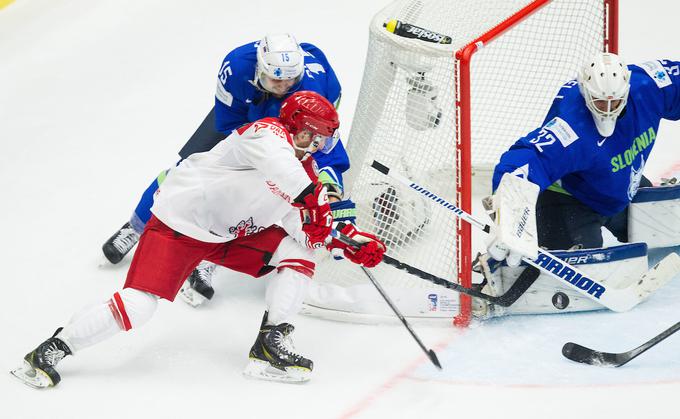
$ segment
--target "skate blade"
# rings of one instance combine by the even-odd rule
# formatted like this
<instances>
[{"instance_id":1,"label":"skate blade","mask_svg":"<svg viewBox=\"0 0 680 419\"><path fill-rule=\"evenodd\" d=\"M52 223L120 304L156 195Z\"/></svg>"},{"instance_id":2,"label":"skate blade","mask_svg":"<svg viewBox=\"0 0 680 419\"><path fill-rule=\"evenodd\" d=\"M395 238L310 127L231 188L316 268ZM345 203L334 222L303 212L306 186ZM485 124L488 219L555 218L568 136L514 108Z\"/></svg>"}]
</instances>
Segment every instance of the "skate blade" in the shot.
<instances>
[{"instance_id":1,"label":"skate blade","mask_svg":"<svg viewBox=\"0 0 680 419\"><path fill-rule=\"evenodd\" d=\"M52 380L49 377L43 370L35 369L25 360L24 364L14 370L10 371L11 374L22 382L30 387L37 389L41 389L53 386Z\"/></svg>"},{"instance_id":2,"label":"skate blade","mask_svg":"<svg viewBox=\"0 0 680 419\"><path fill-rule=\"evenodd\" d=\"M248 364L244 370L243 375L248 378L271 381L298 384L309 381L311 377L311 372L309 369L297 367L288 367L283 371L272 366L268 362L256 359L250 359Z\"/></svg>"},{"instance_id":3,"label":"skate blade","mask_svg":"<svg viewBox=\"0 0 680 419\"><path fill-rule=\"evenodd\" d=\"M203 304L208 300L204 296L197 292L187 284L182 286L179 294L183 301L184 301L191 306L195 308Z\"/></svg>"}]
</instances>

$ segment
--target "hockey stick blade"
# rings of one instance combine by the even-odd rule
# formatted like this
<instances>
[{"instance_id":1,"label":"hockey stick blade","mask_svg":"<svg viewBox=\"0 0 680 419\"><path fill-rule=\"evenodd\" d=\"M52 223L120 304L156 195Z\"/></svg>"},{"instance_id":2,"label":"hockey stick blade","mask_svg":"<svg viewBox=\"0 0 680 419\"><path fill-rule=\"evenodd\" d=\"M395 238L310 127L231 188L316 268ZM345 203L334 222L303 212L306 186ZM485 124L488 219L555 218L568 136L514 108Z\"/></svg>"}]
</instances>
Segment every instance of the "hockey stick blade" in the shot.
<instances>
[{"instance_id":1,"label":"hockey stick blade","mask_svg":"<svg viewBox=\"0 0 680 419\"><path fill-rule=\"evenodd\" d=\"M461 293L485 300L493 304L504 307L509 307L519 299L531 286L539 276L540 272L536 268L530 269L526 269L509 289L503 294L499 296L492 296L447 280L401 262L387 255L383 255L383 262L396 268L435 284Z\"/></svg>"},{"instance_id":2,"label":"hockey stick blade","mask_svg":"<svg viewBox=\"0 0 680 419\"><path fill-rule=\"evenodd\" d=\"M531 286L539 276L540 272L536 268L526 269L509 289L503 294L499 296L492 296L445 279L421 270L400 261L385 254L382 261L387 264L422 279L435 284L455 291L463 294L482 299L496 305L503 307L509 307L519 299ZM336 230L332 230L331 236L344 243L356 248L361 247L361 244Z\"/></svg>"},{"instance_id":3,"label":"hockey stick blade","mask_svg":"<svg viewBox=\"0 0 680 419\"><path fill-rule=\"evenodd\" d=\"M428 352L429 359L431 360L431 361L437 368L441 370L443 368L442 367L435 352L431 349Z\"/></svg>"},{"instance_id":4,"label":"hockey stick blade","mask_svg":"<svg viewBox=\"0 0 680 419\"><path fill-rule=\"evenodd\" d=\"M660 262L661 269L654 268L628 286L623 288L609 287L582 272L573 266L553 255L549 252L539 248L538 257L534 259L523 257L522 260L557 279L566 286L616 312L628 311L670 280L680 271L679 257L672 254ZM490 226L480 221L460 208L400 174L396 173L387 166L374 160L371 167L394 179L428 199L454 213L457 217L486 232L490 232Z\"/></svg>"},{"instance_id":5,"label":"hockey stick blade","mask_svg":"<svg viewBox=\"0 0 680 419\"><path fill-rule=\"evenodd\" d=\"M619 367L629 362L676 332L680 329L680 321L658 335L641 345L627 352L613 353L598 351L594 350L572 342L568 342L563 346L562 351L563 356L573 361L590 365L605 367Z\"/></svg>"}]
</instances>

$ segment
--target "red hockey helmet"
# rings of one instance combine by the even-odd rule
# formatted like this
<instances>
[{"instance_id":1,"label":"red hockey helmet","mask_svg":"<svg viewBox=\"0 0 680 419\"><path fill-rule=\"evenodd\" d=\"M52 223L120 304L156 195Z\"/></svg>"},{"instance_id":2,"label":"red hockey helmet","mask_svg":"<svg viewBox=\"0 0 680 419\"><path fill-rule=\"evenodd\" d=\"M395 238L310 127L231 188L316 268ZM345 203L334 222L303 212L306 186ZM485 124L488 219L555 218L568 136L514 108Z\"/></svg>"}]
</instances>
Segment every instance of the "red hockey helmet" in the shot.
<instances>
[{"instance_id":1,"label":"red hockey helmet","mask_svg":"<svg viewBox=\"0 0 680 419\"><path fill-rule=\"evenodd\" d=\"M339 118L334 106L325 98L316 92L308 91L299 91L294 93L283 101L280 110L280 120L292 135L296 135L300 131L306 129L310 131L315 138L315 142L319 143L319 150L327 153L331 150L337 141L338 137L337 130L339 126Z\"/></svg>"}]
</instances>

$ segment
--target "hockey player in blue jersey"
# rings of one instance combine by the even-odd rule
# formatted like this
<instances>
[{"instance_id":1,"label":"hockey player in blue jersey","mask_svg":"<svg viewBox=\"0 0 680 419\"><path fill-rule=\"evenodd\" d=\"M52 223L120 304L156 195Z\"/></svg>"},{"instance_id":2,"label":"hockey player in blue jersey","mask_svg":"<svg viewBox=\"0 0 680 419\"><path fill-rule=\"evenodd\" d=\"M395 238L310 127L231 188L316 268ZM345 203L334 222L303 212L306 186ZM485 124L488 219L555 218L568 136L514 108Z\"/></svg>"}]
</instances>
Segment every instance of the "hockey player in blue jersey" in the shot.
<instances>
[{"instance_id":1,"label":"hockey player in blue jersey","mask_svg":"<svg viewBox=\"0 0 680 419\"><path fill-rule=\"evenodd\" d=\"M615 287L637 270L641 273L647 271L647 245L638 243L603 248L602 226L610 231L620 243L629 243L629 234L640 228L629 216L630 205L641 186L652 186L642 173L657 138L660 120L680 120L680 61L659 60L628 66L615 54L600 53L586 64L575 79L564 84L555 97L542 125L517 141L502 155L493 173L493 195L484 204L494 215L495 224L487 241L487 254L476 259L478 271L483 272L487 291L494 295L501 293L525 268L518 268L522 257L535 258L538 246L553 250L562 249L560 257L605 280ZM481 314L485 316L516 313L550 313L602 309L601 305L565 291L551 281L538 281L529 293L508 309L494 307L495 313L482 304ZM538 276L538 269L528 267L527 274ZM491 259L507 262L499 267ZM658 247L650 241L648 247ZM675 238L680 245L680 235Z\"/></svg>"},{"instance_id":2,"label":"hockey player in blue jersey","mask_svg":"<svg viewBox=\"0 0 680 419\"><path fill-rule=\"evenodd\" d=\"M555 98L542 126L517 141L501 158L494 171L493 188L497 189L504 174L520 175L540 189L536 203L536 213L538 244L551 249L567 249L579 245L585 248L601 247L603 243L601 227L607 227L620 242L628 242L628 223L627 208L641 185L651 185L643 176L645 165L656 141L660 120L680 120L680 62L661 59L627 67L615 54L604 53L597 56L584 67L577 78L564 84ZM504 251L499 251L496 256L503 258Z\"/></svg>"},{"instance_id":3,"label":"hockey player in blue jersey","mask_svg":"<svg viewBox=\"0 0 680 419\"><path fill-rule=\"evenodd\" d=\"M261 118L277 116L283 100L295 91L306 90L318 92L338 108L341 95L341 87L333 69L320 49L309 43L298 44L291 34L273 34L265 36L262 40L245 44L228 53L224 59L218 73L214 107L193 135L178 153L183 160L192 154L208 151L238 127ZM103 245L104 254L110 263L118 263L133 248L151 215L150 211L155 193L167 174L167 170L162 172L145 191L130 220ZM320 169L319 180L327 187L334 210L341 211L345 214L353 212L354 206L350 201L342 201L343 191L342 175L349 167L349 160L342 144L336 137L334 142L328 142L324 148L313 155ZM210 283L210 277L214 268L213 264L201 264L192 274L188 282L197 293L188 292L197 298L196 304L211 298L214 292Z\"/></svg>"}]
</instances>

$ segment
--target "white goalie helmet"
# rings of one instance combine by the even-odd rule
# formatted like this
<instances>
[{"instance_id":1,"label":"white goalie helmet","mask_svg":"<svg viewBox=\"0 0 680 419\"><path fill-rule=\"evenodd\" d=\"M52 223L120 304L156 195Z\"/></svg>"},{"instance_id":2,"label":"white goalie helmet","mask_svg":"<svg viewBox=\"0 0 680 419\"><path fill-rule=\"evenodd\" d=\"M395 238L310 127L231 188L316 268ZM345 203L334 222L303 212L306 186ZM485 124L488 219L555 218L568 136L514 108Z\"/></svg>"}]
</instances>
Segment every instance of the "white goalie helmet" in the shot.
<instances>
[{"instance_id":1,"label":"white goalie helmet","mask_svg":"<svg viewBox=\"0 0 680 419\"><path fill-rule=\"evenodd\" d=\"M630 88L630 80L631 72L619 56L609 53L600 53L587 63L580 72L577 78L580 91L585 100L586 104L592 115L599 133L605 137L611 136L614 131L617 119L626 106Z\"/></svg>"},{"instance_id":2,"label":"white goalie helmet","mask_svg":"<svg viewBox=\"0 0 680 419\"><path fill-rule=\"evenodd\" d=\"M267 91L276 95L283 96L299 83L303 77L304 63L304 54L296 40L291 34L268 34L258 43L257 50L256 81Z\"/></svg>"}]
</instances>

